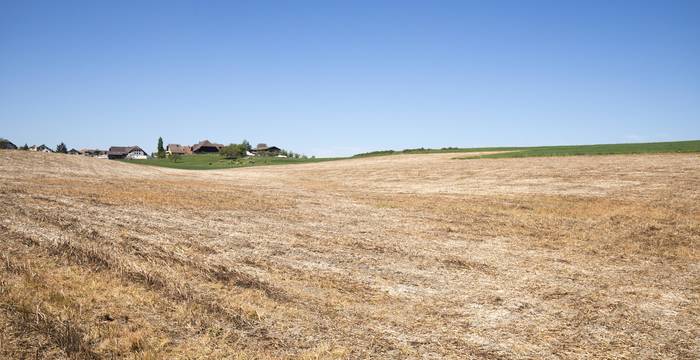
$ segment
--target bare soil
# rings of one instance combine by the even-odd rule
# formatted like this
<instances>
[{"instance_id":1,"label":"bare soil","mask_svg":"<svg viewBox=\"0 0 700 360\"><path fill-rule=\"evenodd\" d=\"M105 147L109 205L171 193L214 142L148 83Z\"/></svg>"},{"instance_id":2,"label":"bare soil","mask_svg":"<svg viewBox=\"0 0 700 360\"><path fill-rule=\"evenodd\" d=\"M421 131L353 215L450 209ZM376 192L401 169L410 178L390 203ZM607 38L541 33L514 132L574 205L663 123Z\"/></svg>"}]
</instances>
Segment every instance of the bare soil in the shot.
<instances>
[{"instance_id":1,"label":"bare soil","mask_svg":"<svg viewBox=\"0 0 700 360\"><path fill-rule=\"evenodd\" d=\"M697 358L700 348L700 156L696 154L638 155L544 158L455 160L456 154L400 155L309 164L210 171L189 171L150 167L76 156L0 150L0 358L243 358L426 358L552 358Z\"/></svg>"}]
</instances>

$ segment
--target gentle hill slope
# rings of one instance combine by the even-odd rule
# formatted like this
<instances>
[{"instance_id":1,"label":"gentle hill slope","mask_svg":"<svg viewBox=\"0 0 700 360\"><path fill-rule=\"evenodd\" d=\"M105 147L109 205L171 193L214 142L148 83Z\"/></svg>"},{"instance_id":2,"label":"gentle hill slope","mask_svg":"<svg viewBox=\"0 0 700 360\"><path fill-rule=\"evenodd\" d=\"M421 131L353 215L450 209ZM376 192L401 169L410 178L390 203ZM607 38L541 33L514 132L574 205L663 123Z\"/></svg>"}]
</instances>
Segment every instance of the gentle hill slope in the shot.
<instances>
[{"instance_id":1,"label":"gentle hill slope","mask_svg":"<svg viewBox=\"0 0 700 360\"><path fill-rule=\"evenodd\" d=\"M66 155L0 150L0 327L2 334L1 358L143 358L523 358L563 358L582 353L606 359L624 354L632 358L692 358L699 350L697 341L700 228L700 156L693 154L504 159L456 161L453 154L386 156L297 165L197 171L142 166Z\"/></svg>"},{"instance_id":2,"label":"gentle hill slope","mask_svg":"<svg viewBox=\"0 0 700 360\"><path fill-rule=\"evenodd\" d=\"M593 155L633 154L656 153L677 153L700 152L700 140L642 143L604 144L588 145L575 145L528 147L496 147L474 148L454 148L428 149L424 148L406 149L401 151L387 150L358 154L353 157L365 157L404 154L454 153L490 152L490 154L478 155L470 155L464 158L499 158L522 157L561 156Z\"/></svg>"}]
</instances>

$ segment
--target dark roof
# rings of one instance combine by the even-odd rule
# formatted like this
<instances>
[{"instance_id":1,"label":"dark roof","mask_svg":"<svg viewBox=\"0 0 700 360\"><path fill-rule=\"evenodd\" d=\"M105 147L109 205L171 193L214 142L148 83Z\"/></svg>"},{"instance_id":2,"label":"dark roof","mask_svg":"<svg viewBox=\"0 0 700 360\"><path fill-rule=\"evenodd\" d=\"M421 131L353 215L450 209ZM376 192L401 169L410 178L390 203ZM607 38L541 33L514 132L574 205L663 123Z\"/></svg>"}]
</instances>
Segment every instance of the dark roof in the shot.
<instances>
[{"instance_id":1,"label":"dark roof","mask_svg":"<svg viewBox=\"0 0 700 360\"><path fill-rule=\"evenodd\" d=\"M48 151L53 152L53 149L52 149L44 144L38 146L34 145L33 147L38 150L41 151L46 150L50 150Z\"/></svg>"},{"instance_id":2,"label":"dark roof","mask_svg":"<svg viewBox=\"0 0 700 360\"><path fill-rule=\"evenodd\" d=\"M266 146L266 145L263 147L259 146L262 144L260 144L254 149L249 150L252 152L256 152L261 151L259 152L274 151L281 151L281 149L275 146Z\"/></svg>"},{"instance_id":3,"label":"dark roof","mask_svg":"<svg viewBox=\"0 0 700 360\"><path fill-rule=\"evenodd\" d=\"M8 140L3 138L0 138L0 149L17 149L17 146Z\"/></svg>"},{"instance_id":4,"label":"dark roof","mask_svg":"<svg viewBox=\"0 0 700 360\"><path fill-rule=\"evenodd\" d=\"M79 150L81 153L96 154L94 153L102 154L107 153L107 150L93 149L84 148Z\"/></svg>"},{"instance_id":5,"label":"dark roof","mask_svg":"<svg viewBox=\"0 0 700 360\"><path fill-rule=\"evenodd\" d=\"M134 151L141 151L145 153L146 153L144 150L137 146L125 146L127 147L119 146L111 146L108 151L108 155L118 156L122 155L126 155Z\"/></svg>"},{"instance_id":6,"label":"dark roof","mask_svg":"<svg viewBox=\"0 0 700 360\"><path fill-rule=\"evenodd\" d=\"M214 147L218 149L219 149L225 146L224 145L215 143L212 143L208 140L203 140L198 143L192 146L192 152L196 152L198 150L203 147Z\"/></svg>"},{"instance_id":7,"label":"dark roof","mask_svg":"<svg viewBox=\"0 0 700 360\"><path fill-rule=\"evenodd\" d=\"M73 148L72 148L67 152L69 153L80 154L81 152Z\"/></svg>"}]
</instances>

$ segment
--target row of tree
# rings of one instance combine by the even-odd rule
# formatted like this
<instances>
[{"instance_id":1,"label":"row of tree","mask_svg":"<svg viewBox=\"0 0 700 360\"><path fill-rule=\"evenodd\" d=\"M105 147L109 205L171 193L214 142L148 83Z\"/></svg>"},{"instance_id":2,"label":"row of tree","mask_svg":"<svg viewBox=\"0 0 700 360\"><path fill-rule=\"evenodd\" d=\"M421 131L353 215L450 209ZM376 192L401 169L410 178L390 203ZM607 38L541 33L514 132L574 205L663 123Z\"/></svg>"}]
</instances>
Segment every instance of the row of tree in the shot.
<instances>
[{"instance_id":1,"label":"row of tree","mask_svg":"<svg viewBox=\"0 0 700 360\"><path fill-rule=\"evenodd\" d=\"M290 151L285 150L281 150L280 154L286 156L290 158L299 158L306 159L309 158L305 155L297 153ZM311 157L314 158L314 156Z\"/></svg>"}]
</instances>

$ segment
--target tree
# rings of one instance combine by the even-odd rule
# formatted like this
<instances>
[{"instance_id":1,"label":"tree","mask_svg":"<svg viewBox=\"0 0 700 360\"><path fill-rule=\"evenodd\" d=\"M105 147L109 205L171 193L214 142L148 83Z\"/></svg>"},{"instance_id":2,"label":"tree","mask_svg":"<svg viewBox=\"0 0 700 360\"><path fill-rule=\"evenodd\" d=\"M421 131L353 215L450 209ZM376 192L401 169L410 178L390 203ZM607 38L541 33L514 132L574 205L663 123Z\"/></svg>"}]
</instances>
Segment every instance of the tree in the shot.
<instances>
[{"instance_id":1,"label":"tree","mask_svg":"<svg viewBox=\"0 0 700 360\"><path fill-rule=\"evenodd\" d=\"M160 158L165 158L165 154L166 156L165 150L163 146L163 141L162 137L160 137L158 138L157 149L157 157Z\"/></svg>"},{"instance_id":2,"label":"tree","mask_svg":"<svg viewBox=\"0 0 700 360\"><path fill-rule=\"evenodd\" d=\"M66 145L62 142L58 145L57 144L56 151L58 153L64 153L64 154L68 152Z\"/></svg>"},{"instance_id":3,"label":"tree","mask_svg":"<svg viewBox=\"0 0 700 360\"><path fill-rule=\"evenodd\" d=\"M242 145L244 146L246 151L250 151L252 148L251 144L246 140L244 139L241 144Z\"/></svg>"},{"instance_id":4,"label":"tree","mask_svg":"<svg viewBox=\"0 0 700 360\"><path fill-rule=\"evenodd\" d=\"M244 157L246 156L246 147L242 144L230 144L220 149L219 154L223 157L227 159L234 159Z\"/></svg>"},{"instance_id":5,"label":"tree","mask_svg":"<svg viewBox=\"0 0 700 360\"><path fill-rule=\"evenodd\" d=\"M27 143L24 144L24 145L20 147L20 150L29 150L29 147Z\"/></svg>"}]
</instances>

